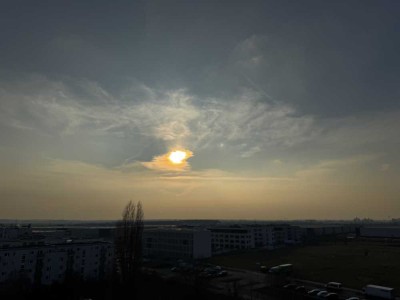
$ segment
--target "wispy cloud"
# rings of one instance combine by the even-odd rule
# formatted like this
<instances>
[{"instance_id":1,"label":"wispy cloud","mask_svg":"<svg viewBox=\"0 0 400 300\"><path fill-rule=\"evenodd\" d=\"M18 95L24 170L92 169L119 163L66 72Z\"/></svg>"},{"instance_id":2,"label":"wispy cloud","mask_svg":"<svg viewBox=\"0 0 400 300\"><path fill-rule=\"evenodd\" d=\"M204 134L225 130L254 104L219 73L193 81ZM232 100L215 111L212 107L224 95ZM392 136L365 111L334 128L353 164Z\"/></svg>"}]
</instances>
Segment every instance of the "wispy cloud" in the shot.
<instances>
[{"instance_id":1,"label":"wispy cloud","mask_svg":"<svg viewBox=\"0 0 400 300\"><path fill-rule=\"evenodd\" d=\"M79 82L79 93L76 85L72 87L60 82L52 82L42 78L34 78L28 84L3 85L1 99L2 107L1 122L5 125L56 135L118 136L125 139L133 134L165 142L166 147L180 145L195 150L217 147L222 144L233 149L240 149L238 155L248 157L271 145L291 146L305 141L313 137L318 132L313 125L315 120L310 116L296 116L294 109L286 105L266 103L262 94L246 89L238 96L222 99L211 98L201 99L184 90L160 91L139 85L113 96L95 83Z\"/></svg>"},{"instance_id":2,"label":"wispy cloud","mask_svg":"<svg viewBox=\"0 0 400 300\"><path fill-rule=\"evenodd\" d=\"M395 130L399 125L399 112L369 114L339 119L316 119L312 116L299 114L293 107L276 101L272 103L260 92L249 89L243 89L240 94L218 98L201 98L184 89L168 91L154 89L142 84L133 84L120 91L111 93L96 83L83 80L71 82L55 82L42 77L32 77L19 82L1 84L0 97L0 126L16 128L22 132L28 131L30 136L36 133L51 138L55 137L70 138L66 146L72 154L79 152L78 145L85 145L86 153L104 151L103 157L110 156L112 149L118 157L112 161L112 166L128 165L136 161L143 162L142 166L155 170L167 170L163 153L178 145L196 153L195 159L201 161L206 160L200 153L206 153L228 159L252 158L272 151L285 161L299 148L307 150L309 163L315 165L318 161L335 158L326 158L324 153L335 153L339 159L351 156L355 153L364 153L368 155L383 154L394 151L394 147L383 147L382 145L398 146L399 140ZM116 141L130 141L123 149L117 149L120 145L113 146ZM285 163L285 168L290 172L290 163ZM326 167L318 168L324 172L330 168Z\"/></svg>"}]
</instances>

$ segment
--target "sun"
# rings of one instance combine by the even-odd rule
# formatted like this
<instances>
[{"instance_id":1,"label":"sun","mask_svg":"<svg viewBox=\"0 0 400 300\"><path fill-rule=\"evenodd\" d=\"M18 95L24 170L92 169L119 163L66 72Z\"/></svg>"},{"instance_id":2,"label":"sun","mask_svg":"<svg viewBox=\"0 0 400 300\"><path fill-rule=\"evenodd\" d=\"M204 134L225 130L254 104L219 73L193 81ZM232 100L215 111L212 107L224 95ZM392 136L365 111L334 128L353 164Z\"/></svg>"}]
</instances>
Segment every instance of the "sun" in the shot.
<instances>
[{"instance_id":1,"label":"sun","mask_svg":"<svg viewBox=\"0 0 400 300\"><path fill-rule=\"evenodd\" d=\"M168 159L174 164L182 164L180 163L184 162L185 158L187 158L187 153L183 151L177 150L175 151L173 151L169 154Z\"/></svg>"}]
</instances>

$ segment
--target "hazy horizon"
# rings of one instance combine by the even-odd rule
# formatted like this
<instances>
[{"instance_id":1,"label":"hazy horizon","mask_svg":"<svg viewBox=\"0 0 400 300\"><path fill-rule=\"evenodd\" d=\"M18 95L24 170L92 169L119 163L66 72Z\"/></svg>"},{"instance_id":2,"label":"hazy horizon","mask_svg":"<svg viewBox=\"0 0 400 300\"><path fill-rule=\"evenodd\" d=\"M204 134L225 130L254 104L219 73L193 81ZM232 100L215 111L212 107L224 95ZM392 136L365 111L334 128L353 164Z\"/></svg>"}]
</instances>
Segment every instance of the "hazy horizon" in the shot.
<instances>
[{"instance_id":1,"label":"hazy horizon","mask_svg":"<svg viewBox=\"0 0 400 300\"><path fill-rule=\"evenodd\" d=\"M207 1L122 1L77 1L61 2L3 1L1 11L0 92L0 218L17 219L118 219L125 204L130 200L142 202L146 219L346 219L361 218L388 219L400 217L400 95L399 82L400 76L399 1ZM178 150L183 156L171 161L170 152Z\"/></svg>"}]
</instances>

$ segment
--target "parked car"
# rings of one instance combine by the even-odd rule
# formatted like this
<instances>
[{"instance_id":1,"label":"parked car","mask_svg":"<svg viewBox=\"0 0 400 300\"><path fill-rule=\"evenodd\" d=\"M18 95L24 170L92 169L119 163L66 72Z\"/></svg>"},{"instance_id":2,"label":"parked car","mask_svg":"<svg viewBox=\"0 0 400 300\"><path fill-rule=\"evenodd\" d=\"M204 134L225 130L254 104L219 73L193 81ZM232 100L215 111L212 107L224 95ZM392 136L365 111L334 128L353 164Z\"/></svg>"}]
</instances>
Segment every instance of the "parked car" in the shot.
<instances>
[{"instance_id":1,"label":"parked car","mask_svg":"<svg viewBox=\"0 0 400 300\"><path fill-rule=\"evenodd\" d=\"M295 289L296 292L303 293L307 293L307 291L305 287L303 286L297 286Z\"/></svg>"},{"instance_id":2,"label":"parked car","mask_svg":"<svg viewBox=\"0 0 400 300\"><path fill-rule=\"evenodd\" d=\"M219 277L223 277L228 275L228 272L226 270L222 270L217 274Z\"/></svg>"},{"instance_id":3,"label":"parked car","mask_svg":"<svg viewBox=\"0 0 400 300\"><path fill-rule=\"evenodd\" d=\"M209 278L213 277L213 275L204 271L199 273L199 277L204 278Z\"/></svg>"},{"instance_id":4,"label":"parked car","mask_svg":"<svg viewBox=\"0 0 400 300\"><path fill-rule=\"evenodd\" d=\"M310 291L309 290L308 294L314 296L318 294L320 291L321 293L321 289L314 289Z\"/></svg>"},{"instance_id":5,"label":"parked car","mask_svg":"<svg viewBox=\"0 0 400 300\"><path fill-rule=\"evenodd\" d=\"M317 297L324 298L327 294L328 296L328 292L324 290L320 291L318 294L317 292Z\"/></svg>"},{"instance_id":6,"label":"parked car","mask_svg":"<svg viewBox=\"0 0 400 300\"><path fill-rule=\"evenodd\" d=\"M324 286L328 289L339 290L342 288L342 284L338 282L329 282Z\"/></svg>"},{"instance_id":7,"label":"parked car","mask_svg":"<svg viewBox=\"0 0 400 300\"><path fill-rule=\"evenodd\" d=\"M295 290L293 289L297 288L297 285L292 283L290 283L285 285L284 284L283 288L288 289Z\"/></svg>"},{"instance_id":8,"label":"parked car","mask_svg":"<svg viewBox=\"0 0 400 300\"><path fill-rule=\"evenodd\" d=\"M338 294L336 293L329 293L323 298L331 300L338 300L339 298Z\"/></svg>"},{"instance_id":9,"label":"parked car","mask_svg":"<svg viewBox=\"0 0 400 300\"><path fill-rule=\"evenodd\" d=\"M260 265L260 272L265 273L269 272L268 271L268 268L266 266L262 265L261 267Z\"/></svg>"}]
</instances>

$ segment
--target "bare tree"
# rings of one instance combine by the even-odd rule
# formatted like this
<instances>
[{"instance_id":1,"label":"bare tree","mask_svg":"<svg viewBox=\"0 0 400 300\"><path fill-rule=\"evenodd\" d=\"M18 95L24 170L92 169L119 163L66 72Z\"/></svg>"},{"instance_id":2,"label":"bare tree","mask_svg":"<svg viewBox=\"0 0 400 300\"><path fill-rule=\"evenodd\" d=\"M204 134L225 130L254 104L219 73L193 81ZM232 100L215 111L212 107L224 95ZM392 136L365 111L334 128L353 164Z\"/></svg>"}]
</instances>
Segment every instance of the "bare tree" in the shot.
<instances>
[{"instance_id":1,"label":"bare tree","mask_svg":"<svg viewBox=\"0 0 400 300\"><path fill-rule=\"evenodd\" d=\"M143 208L141 202L136 205L131 201L125 206L122 215L122 220L118 221L116 227L116 231L115 246L117 262L117 269L123 284L134 284L135 278L141 265L142 249L143 217L144 218Z\"/></svg>"}]
</instances>

